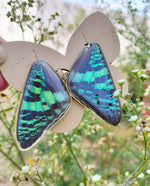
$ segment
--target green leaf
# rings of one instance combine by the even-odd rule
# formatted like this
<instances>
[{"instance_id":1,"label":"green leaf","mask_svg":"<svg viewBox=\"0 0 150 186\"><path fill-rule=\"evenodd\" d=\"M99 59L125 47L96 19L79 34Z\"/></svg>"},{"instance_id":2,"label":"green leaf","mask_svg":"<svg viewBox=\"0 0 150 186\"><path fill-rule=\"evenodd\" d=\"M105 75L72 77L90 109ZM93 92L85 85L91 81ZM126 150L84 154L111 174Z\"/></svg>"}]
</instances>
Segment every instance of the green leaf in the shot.
<instances>
[{"instance_id":1,"label":"green leaf","mask_svg":"<svg viewBox=\"0 0 150 186\"><path fill-rule=\"evenodd\" d=\"M11 16L11 12L9 10L7 14L6 13L7 17L9 17Z\"/></svg>"},{"instance_id":2,"label":"green leaf","mask_svg":"<svg viewBox=\"0 0 150 186\"><path fill-rule=\"evenodd\" d=\"M58 21L58 26L63 27L63 25L59 22Z\"/></svg>"},{"instance_id":3,"label":"green leaf","mask_svg":"<svg viewBox=\"0 0 150 186\"><path fill-rule=\"evenodd\" d=\"M48 32L48 28L44 28L43 31L44 32Z\"/></svg>"},{"instance_id":4,"label":"green leaf","mask_svg":"<svg viewBox=\"0 0 150 186\"><path fill-rule=\"evenodd\" d=\"M37 18L36 21L36 22L40 22L41 20L41 18Z\"/></svg>"},{"instance_id":5,"label":"green leaf","mask_svg":"<svg viewBox=\"0 0 150 186\"><path fill-rule=\"evenodd\" d=\"M50 35L54 35L56 33L53 31L47 33Z\"/></svg>"},{"instance_id":6,"label":"green leaf","mask_svg":"<svg viewBox=\"0 0 150 186\"><path fill-rule=\"evenodd\" d=\"M22 6L25 7L26 7L27 3L24 1L23 3L22 1Z\"/></svg>"},{"instance_id":7,"label":"green leaf","mask_svg":"<svg viewBox=\"0 0 150 186\"><path fill-rule=\"evenodd\" d=\"M36 44L37 41L36 36L34 36L34 41Z\"/></svg>"},{"instance_id":8,"label":"green leaf","mask_svg":"<svg viewBox=\"0 0 150 186\"><path fill-rule=\"evenodd\" d=\"M59 16L59 13L57 12L54 14L57 16Z\"/></svg>"},{"instance_id":9,"label":"green leaf","mask_svg":"<svg viewBox=\"0 0 150 186\"><path fill-rule=\"evenodd\" d=\"M32 4L36 1L33 0L29 0L27 1Z\"/></svg>"},{"instance_id":10,"label":"green leaf","mask_svg":"<svg viewBox=\"0 0 150 186\"><path fill-rule=\"evenodd\" d=\"M54 14L51 15L51 16L54 21L56 19L56 15Z\"/></svg>"},{"instance_id":11,"label":"green leaf","mask_svg":"<svg viewBox=\"0 0 150 186\"><path fill-rule=\"evenodd\" d=\"M28 3L29 8L30 7L33 7L33 4L32 3Z\"/></svg>"},{"instance_id":12,"label":"green leaf","mask_svg":"<svg viewBox=\"0 0 150 186\"><path fill-rule=\"evenodd\" d=\"M10 7L12 2L12 1L10 1L7 3Z\"/></svg>"}]
</instances>

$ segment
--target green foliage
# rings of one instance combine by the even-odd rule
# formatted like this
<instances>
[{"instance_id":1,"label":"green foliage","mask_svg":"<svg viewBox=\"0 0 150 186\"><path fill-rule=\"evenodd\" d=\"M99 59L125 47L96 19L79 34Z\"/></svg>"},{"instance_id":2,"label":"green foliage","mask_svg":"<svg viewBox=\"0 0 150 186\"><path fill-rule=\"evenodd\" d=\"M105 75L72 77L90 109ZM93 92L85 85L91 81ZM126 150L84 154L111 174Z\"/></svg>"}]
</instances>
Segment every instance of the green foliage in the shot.
<instances>
[{"instance_id":1,"label":"green foliage","mask_svg":"<svg viewBox=\"0 0 150 186\"><path fill-rule=\"evenodd\" d=\"M8 11L7 16L10 20L11 22L15 22L20 28L22 32L23 40L25 40L25 31L28 29L32 31L34 42L39 43L41 43L47 40L53 40L55 35L58 31L59 28L63 26L62 25L57 19L59 16L58 12L51 14L50 15L47 21L47 25L44 24L42 6L43 8L46 3L46 0L42 1L38 0L34 1L35 0L30 0L22 1L24 0L19 0L13 1L15 0L11 0L7 3L10 7L10 11ZM54 23L54 27L50 26ZM36 13L34 13L35 11L36 8Z\"/></svg>"},{"instance_id":2,"label":"green foliage","mask_svg":"<svg viewBox=\"0 0 150 186\"><path fill-rule=\"evenodd\" d=\"M138 68L141 69L145 69L149 61L150 55L150 39L149 32L150 34L149 19L150 19L148 14L149 14L150 3L147 1L137 2L137 4L139 3L143 5L143 9L142 10L138 10L136 4L136 2L129 0L127 1L122 1L122 6L127 9L127 13L124 13L121 9L120 11L116 11L113 16L113 21L119 34L121 34L127 42L128 43L124 54L120 56L119 60L120 64L120 68L127 74L128 78L130 93L131 91L134 95L134 102L136 99L136 92L138 92L139 86L134 86L136 81L135 78L131 72L131 70ZM140 11L140 15L138 15L139 13ZM143 90L145 89L140 89Z\"/></svg>"},{"instance_id":3,"label":"green foliage","mask_svg":"<svg viewBox=\"0 0 150 186\"><path fill-rule=\"evenodd\" d=\"M145 127L149 127L149 123L141 124L142 117L139 115L143 109L139 101L136 105L132 103L130 95L128 98L122 97L121 92L119 96L126 100L125 106L126 110L124 119L119 127L114 127L104 123L89 110L86 109L82 120L79 126L71 132L63 134L55 133L48 131L42 140L32 149L28 152L20 152L17 146L13 135L15 122L16 110L20 94L13 89L9 87L9 89L2 93L1 102L1 111L0 118L4 127L6 128L6 133L1 134L0 143L1 141L0 151L11 163L15 170L10 178L12 182L17 184L22 183L29 182L35 185L62 185L66 186L75 185L92 185L96 186L101 185L106 185L109 183L119 184L124 183L137 183L144 185L150 181L145 168L150 165L148 163L150 158L149 145L149 132ZM9 106L7 110L2 109L2 105L6 105L7 103ZM143 173L148 176L144 178L137 177L142 174ZM123 81L119 81L120 88L123 89ZM133 128L137 128L137 124L140 128L140 130L133 131ZM145 82L141 79L141 84ZM126 125L123 124L125 121ZM139 77L141 77L139 72ZM131 122L126 122L128 120ZM8 94L9 100L7 97Z\"/></svg>"},{"instance_id":4,"label":"green foliage","mask_svg":"<svg viewBox=\"0 0 150 186\"><path fill-rule=\"evenodd\" d=\"M71 24L72 23L68 24L67 29L70 33L71 32L77 28L81 22L81 20L83 20L85 18L86 14L84 10L85 9L81 9L77 10L77 12L74 17L73 23Z\"/></svg>"}]
</instances>

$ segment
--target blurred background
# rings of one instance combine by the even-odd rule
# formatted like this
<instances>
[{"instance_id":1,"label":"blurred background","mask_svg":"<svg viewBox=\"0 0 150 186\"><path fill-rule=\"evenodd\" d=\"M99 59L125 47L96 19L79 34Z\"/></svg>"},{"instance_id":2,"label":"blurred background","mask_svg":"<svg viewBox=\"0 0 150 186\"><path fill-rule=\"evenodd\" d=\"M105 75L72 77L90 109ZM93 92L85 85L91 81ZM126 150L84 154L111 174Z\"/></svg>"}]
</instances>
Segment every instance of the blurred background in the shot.
<instances>
[{"instance_id":1,"label":"blurred background","mask_svg":"<svg viewBox=\"0 0 150 186\"><path fill-rule=\"evenodd\" d=\"M114 64L126 74L129 86L129 94L124 98L126 102L122 109L122 121L118 127L111 126L102 121L87 109L80 124L75 130L65 134L61 134L53 133L49 131L41 141L33 149L28 152L20 152L15 141L15 123L17 110L21 94L9 86L5 91L0 92L0 182L0 186L23 185L85 186L83 185L93 186L106 185L110 186L121 185L137 185L146 186L150 185L150 158L149 153L150 129L150 121L149 117L150 113L149 100L150 91L149 80L150 54L150 0L65 0L0 0L0 36L7 41L16 41L21 40L39 43L50 47L64 54L71 35L80 24L87 16L96 11L104 12L113 24L120 39L120 54Z\"/></svg>"}]
</instances>

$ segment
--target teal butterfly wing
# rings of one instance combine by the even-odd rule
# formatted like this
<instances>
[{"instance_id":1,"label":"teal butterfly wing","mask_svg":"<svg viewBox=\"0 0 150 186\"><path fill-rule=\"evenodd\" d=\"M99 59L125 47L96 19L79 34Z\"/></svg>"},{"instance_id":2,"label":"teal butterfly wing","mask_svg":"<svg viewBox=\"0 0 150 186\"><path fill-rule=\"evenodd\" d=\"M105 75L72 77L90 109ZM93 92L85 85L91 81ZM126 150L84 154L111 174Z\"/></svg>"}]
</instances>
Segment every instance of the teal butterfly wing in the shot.
<instances>
[{"instance_id":1,"label":"teal butterfly wing","mask_svg":"<svg viewBox=\"0 0 150 186\"><path fill-rule=\"evenodd\" d=\"M68 83L68 88L73 97L86 106L92 110L100 117L108 123L114 125L120 124L119 123L121 119L121 108L120 103L118 98L113 97L113 94L116 89L111 75L103 54L98 44L93 43L85 47L85 48L81 53L81 54L74 64L71 70L69 75L67 85Z\"/></svg>"},{"instance_id":2,"label":"teal butterfly wing","mask_svg":"<svg viewBox=\"0 0 150 186\"><path fill-rule=\"evenodd\" d=\"M70 101L70 96L65 85L58 76L51 68L46 62L35 62L32 66L27 80L22 98L18 115L17 130L17 140L21 149L26 150L32 147L40 138L47 129L52 127L67 111L69 109L71 100Z\"/></svg>"}]
</instances>

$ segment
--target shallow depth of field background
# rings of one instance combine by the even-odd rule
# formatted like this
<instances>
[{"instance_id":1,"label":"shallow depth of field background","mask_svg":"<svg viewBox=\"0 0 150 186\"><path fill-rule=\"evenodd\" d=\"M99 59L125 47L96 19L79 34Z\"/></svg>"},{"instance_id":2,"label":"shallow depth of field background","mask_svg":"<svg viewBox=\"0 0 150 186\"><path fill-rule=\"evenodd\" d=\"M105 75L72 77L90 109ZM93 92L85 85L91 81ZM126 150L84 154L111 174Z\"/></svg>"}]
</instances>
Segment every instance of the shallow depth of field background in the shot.
<instances>
[{"instance_id":1,"label":"shallow depth of field background","mask_svg":"<svg viewBox=\"0 0 150 186\"><path fill-rule=\"evenodd\" d=\"M87 16L96 11L100 11L106 14L113 24L120 39L120 54L113 64L121 69L126 75L129 86L129 94L124 97L126 101L122 109L122 120L119 126L114 127L101 120L86 108L82 121L75 130L64 134L54 133L49 130L40 142L34 148L27 152L20 152L15 142L15 122L19 99L21 94L11 87L0 93L0 186L23 185L81 186L87 185L92 186L106 185L110 186L121 185L147 186L150 185L150 107L149 97L150 93L149 79L150 53L150 4L148 0L125 1L101 0L90 1L84 0L77 4L78 1L70 1L65 2L62 0L53 1L47 0L42 1L38 0L30 0L12 1L0 0L0 34L5 40L10 41L22 40L36 42L50 47L64 54L69 39L72 33ZM120 88L123 89L123 81L120 81Z\"/></svg>"}]
</instances>

